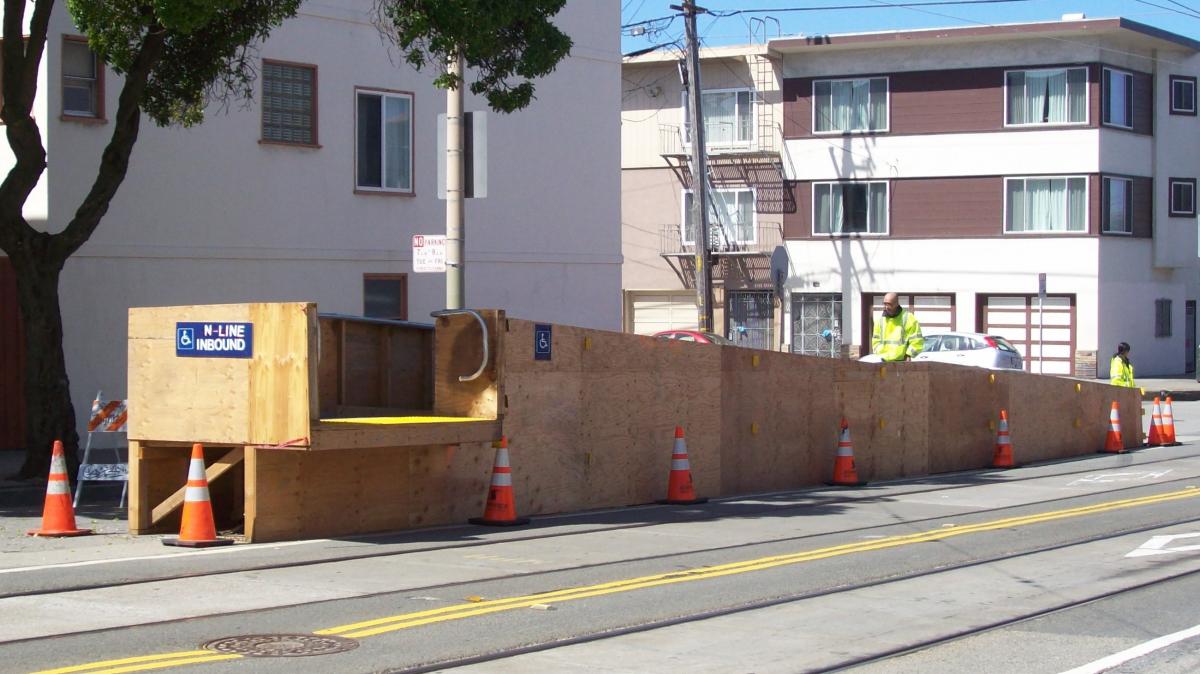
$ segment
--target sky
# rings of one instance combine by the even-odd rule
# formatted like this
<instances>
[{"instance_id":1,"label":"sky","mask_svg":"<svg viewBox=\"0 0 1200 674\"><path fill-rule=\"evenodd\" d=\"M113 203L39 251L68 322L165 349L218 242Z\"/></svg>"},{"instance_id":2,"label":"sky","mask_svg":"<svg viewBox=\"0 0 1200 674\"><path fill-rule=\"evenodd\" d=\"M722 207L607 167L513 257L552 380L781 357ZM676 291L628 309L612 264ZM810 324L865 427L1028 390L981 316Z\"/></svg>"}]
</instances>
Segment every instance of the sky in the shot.
<instances>
[{"instance_id":1,"label":"sky","mask_svg":"<svg viewBox=\"0 0 1200 674\"><path fill-rule=\"evenodd\" d=\"M815 35L939 27L965 27L1019 22L1059 20L1064 14L1084 13L1088 18L1125 18L1200 40L1200 0L1025 0L995 2L898 7L892 5L946 0L707 0L697 0L698 5L714 13L750 10L767 10L729 16L699 15L697 25L702 45L713 46L747 44L781 36ZM623 26L663 18L640 26L622 28L622 52L626 53L664 43L683 42L684 21L668 6L681 4L680 0L621 0ZM850 9L846 6L865 6L870 8Z\"/></svg>"}]
</instances>

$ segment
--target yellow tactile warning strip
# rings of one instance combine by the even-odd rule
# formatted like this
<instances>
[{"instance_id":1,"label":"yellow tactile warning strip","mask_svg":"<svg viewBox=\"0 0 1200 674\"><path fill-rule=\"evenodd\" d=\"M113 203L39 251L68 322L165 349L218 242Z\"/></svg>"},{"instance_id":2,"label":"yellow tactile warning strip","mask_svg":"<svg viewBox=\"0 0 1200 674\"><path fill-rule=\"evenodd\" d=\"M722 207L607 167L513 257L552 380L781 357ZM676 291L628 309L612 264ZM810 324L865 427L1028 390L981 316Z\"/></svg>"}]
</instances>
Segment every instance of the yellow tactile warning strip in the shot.
<instances>
[{"instance_id":1,"label":"yellow tactile warning strip","mask_svg":"<svg viewBox=\"0 0 1200 674\"><path fill-rule=\"evenodd\" d=\"M491 421L496 419L464 417L432 416L403 416L401 417L373 417L320 419L320 423L346 423L388 425L411 424L446 423L457 423Z\"/></svg>"},{"instance_id":2,"label":"yellow tactile warning strip","mask_svg":"<svg viewBox=\"0 0 1200 674\"><path fill-rule=\"evenodd\" d=\"M363 638L433 623L455 620L542 604L551 604L672 584L708 579L840 556L933 541L999 529L1019 527L1200 496L1200 489L1189 487L1182 490L1149 496L1105 502L1083 507L1052 511L961 526L949 525L927 531L712 566L627 579L530 595L467 603L380 618L319 630L316 634ZM72 673L105 674L140 671L242 657L203 651L186 651L107 661L43 671L34 674L67 674Z\"/></svg>"}]
</instances>

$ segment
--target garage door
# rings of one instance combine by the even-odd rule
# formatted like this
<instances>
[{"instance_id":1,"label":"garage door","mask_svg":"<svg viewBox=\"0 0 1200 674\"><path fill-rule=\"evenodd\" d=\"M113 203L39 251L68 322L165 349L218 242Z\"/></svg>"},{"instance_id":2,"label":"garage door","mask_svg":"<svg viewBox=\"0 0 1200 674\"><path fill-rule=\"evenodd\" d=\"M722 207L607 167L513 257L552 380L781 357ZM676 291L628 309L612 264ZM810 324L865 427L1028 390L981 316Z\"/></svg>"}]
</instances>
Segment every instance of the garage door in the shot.
<instances>
[{"instance_id":1,"label":"garage door","mask_svg":"<svg viewBox=\"0 0 1200 674\"><path fill-rule=\"evenodd\" d=\"M918 320L924 335L935 334L955 330L955 296L951 294L898 294L898 301L902 307L913 312ZM862 354L869 353L872 331L875 318L882 315L884 293L864 294L864 316L862 328Z\"/></svg>"},{"instance_id":2,"label":"garage door","mask_svg":"<svg viewBox=\"0 0 1200 674\"><path fill-rule=\"evenodd\" d=\"M1039 320L1037 295L990 295L981 297L981 331L1004 337L1020 351L1024 359L1026 372L1067 375L1074 375L1075 319L1075 295L1048 296L1044 302Z\"/></svg>"},{"instance_id":3,"label":"garage door","mask_svg":"<svg viewBox=\"0 0 1200 674\"><path fill-rule=\"evenodd\" d=\"M684 329L696 330L698 326L698 313L695 293L687 291L660 293L631 293L630 305L633 333L647 335L663 330Z\"/></svg>"}]
</instances>

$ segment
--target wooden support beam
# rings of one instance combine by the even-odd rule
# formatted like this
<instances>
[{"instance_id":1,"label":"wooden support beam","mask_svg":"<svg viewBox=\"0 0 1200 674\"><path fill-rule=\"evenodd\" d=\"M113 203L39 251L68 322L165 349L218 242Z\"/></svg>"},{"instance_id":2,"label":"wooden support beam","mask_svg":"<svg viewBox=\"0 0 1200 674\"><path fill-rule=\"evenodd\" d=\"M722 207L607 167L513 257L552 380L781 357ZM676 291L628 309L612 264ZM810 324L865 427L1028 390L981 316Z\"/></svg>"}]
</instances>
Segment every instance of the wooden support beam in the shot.
<instances>
[{"instance_id":1,"label":"wooden support beam","mask_svg":"<svg viewBox=\"0 0 1200 674\"><path fill-rule=\"evenodd\" d=\"M210 483L225 473L243 460L245 453L244 447L235 447L212 464L206 467L206 480ZM170 515L182 506L186 489L186 484L152 509L150 527L155 525Z\"/></svg>"}]
</instances>

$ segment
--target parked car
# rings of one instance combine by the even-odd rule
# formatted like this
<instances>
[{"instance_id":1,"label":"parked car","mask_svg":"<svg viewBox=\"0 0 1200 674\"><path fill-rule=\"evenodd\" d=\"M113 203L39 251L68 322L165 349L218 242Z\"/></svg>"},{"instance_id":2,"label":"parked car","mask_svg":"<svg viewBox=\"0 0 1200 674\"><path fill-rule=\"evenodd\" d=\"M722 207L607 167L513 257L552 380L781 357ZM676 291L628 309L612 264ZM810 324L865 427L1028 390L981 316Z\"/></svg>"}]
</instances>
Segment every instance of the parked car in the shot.
<instances>
[{"instance_id":1,"label":"parked car","mask_svg":"<svg viewBox=\"0 0 1200 674\"><path fill-rule=\"evenodd\" d=\"M925 349L912 360L917 361L931 361L951 363L996 369L1023 369L1023 360L1021 355L1005 338L979 333L952 332L924 336Z\"/></svg>"},{"instance_id":2,"label":"parked car","mask_svg":"<svg viewBox=\"0 0 1200 674\"><path fill-rule=\"evenodd\" d=\"M667 330L654 333L653 336L658 338L691 342L724 345L728 345L732 346L737 344L722 336L715 333L695 330Z\"/></svg>"}]
</instances>

